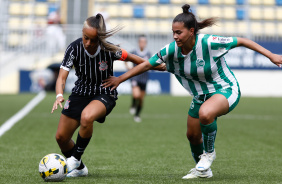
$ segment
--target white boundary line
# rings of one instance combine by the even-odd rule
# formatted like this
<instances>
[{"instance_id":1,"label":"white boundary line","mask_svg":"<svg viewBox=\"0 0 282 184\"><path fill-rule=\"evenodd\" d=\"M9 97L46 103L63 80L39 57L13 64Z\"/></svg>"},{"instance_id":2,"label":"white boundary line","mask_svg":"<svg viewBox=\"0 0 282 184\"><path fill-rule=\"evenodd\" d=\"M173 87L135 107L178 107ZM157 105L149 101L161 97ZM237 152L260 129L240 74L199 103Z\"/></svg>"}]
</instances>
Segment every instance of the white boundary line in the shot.
<instances>
[{"instance_id":1,"label":"white boundary line","mask_svg":"<svg viewBox=\"0 0 282 184\"><path fill-rule=\"evenodd\" d=\"M45 91L41 91L43 92L38 93L36 97L35 97L26 105L19 111L5 122L4 122L2 126L0 126L0 137L13 127L17 122L23 118L36 106L44 99L46 95Z\"/></svg>"}]
</instances>

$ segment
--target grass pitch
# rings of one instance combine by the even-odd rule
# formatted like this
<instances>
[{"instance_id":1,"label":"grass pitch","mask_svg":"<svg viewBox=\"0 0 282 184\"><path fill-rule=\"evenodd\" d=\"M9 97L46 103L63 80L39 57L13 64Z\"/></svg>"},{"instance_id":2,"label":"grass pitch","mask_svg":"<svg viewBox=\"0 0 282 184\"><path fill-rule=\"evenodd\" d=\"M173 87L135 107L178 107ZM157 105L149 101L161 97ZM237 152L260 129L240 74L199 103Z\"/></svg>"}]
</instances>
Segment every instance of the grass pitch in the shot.
<instances>
[{"instance_id":1,"label":"grass pitch","mask_svg":"<svg viewBox=\"0 0 282 184\"><path fill-rule=\"evenodd\" d=\"M242 98L237 108L229 114L218 119L218 131L216 143L217 158L212 166L214 177L209 179L182 180L181 178L195 165L191 156L188 142L185 137L187 112L191 101L191 97L151 96L146 97L145 107L142 114L143 123L134 123L132 116L128 114L128 108L131 100L129 96L120 96L117 105L104 124L95 123L93 137L82 158L89 170L89 176L82 178L67 179L62 183L123 183L210 183L214 184L229 183L282 183L281 168L282 163L281 154L282 150L281 141L282 123L281 104L282 98ZM10 184L21 183L43 183L38 172L38 163L43 156L50 153L61 153L54 138L60 114L60 110L50 115L51 108L55 98L55 94L48 94L46 98L30 113L10 130L0 138L0 183ZM26 104L34 95L22 94L24 95L1 95L0 118L0 125ZM73 139L76 139L76 132Z\"/></svg>"}]
</instances>

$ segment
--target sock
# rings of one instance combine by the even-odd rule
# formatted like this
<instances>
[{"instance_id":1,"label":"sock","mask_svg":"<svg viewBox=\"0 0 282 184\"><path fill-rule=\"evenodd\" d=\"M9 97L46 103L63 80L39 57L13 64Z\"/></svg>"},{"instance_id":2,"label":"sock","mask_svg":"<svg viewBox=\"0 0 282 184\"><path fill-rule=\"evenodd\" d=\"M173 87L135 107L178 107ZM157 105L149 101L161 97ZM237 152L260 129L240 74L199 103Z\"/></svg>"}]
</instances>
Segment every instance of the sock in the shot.
<instances>
[{"instance_id":1,"label":"sock","mask_svg":"<svg viewBox=\"0 0 282 184\"><path fill-rule=\"evenodd\" d=\"M132 98L132 103L131 108L135 108L136 106L136 99L134 98Z\"/></svg>"},{"instance_id":2,"label":"sock","mask_svg":"<svg viewBox=\"0 0 282 184\"><path fill-rule=\"evenodd\" d=\"M203 149L204 151L203 144L194 145L190 143L190 147L191 149L192 155L197 165L197 163L198 163L200 159L199 156L203 154Z\"/></svg>"},{"instance_id":3,"label":"sock","mask_svg":"<svg viewBox=\"0 0 282 184\"><path fill-rule=\"evenodd\" d=\"M140 112L141 112L142 106L140 101L139 99L138 107L137 105L136 112L135 116L139 116Z\"/></svg>"},{"instance_id":4,"label":"sock","mask_svg":"<svg viewBox=\"0 0 282 184\"><path fill-rule=\"evenodd\" d=\"M67 158L71 157L75 149L75 144L74 146L71 150L64 152L61 153ZM85 166L81 160L81 163L79 167L77 169L79 170L84 168Z\"/></svg>"},{"instance_id":5,"label":"sock","mask_svg":"<svg viewBox=\"0 0 282 184\"><path fill-rule=\"evenodd\" d=\"M202 134L203 139L204 149L206 152L210 153L214 151L214 145L217 131L217 127L216 118L212 123L208 125L204 125L200 123Z\"/></svg>"},{"instance_id":6,"label":"sock","mask_svg":"<svg viewBox=\"0 0 282 184\"><path fill-rule=\"evenodd\" d=\"M82 138L79 134L78 132L78 134L76 144L75 149L72 155L73 156L78 160L81 160L81 157L84 152L84 151L86 148L91 139L91 137L87 138Z\"/></svg>"},{"instance_id":7,"label":"sock","mask_svg":"<svg viewBox=\"0 0 282 184\"><path fill-rule=\"evenodd\" d=\"M71 157L75 149L75 144L74 147L72 147L69 151L63 152L62 150L62 154L67 158Z\"/></svg>"}]
</instances>

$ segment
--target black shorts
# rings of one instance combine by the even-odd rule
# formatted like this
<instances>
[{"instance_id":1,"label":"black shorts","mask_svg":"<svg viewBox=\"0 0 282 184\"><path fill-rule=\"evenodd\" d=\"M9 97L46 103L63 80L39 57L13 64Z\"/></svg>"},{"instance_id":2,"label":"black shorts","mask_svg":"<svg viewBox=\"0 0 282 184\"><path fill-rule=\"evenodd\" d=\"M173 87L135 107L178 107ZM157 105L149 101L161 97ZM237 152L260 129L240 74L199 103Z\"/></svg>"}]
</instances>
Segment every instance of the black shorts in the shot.
<instances>
[{"instance_id":1,"label":"black shorts","mask_svg":"<svg viewBox=\"0 0 282 184\"><path fill-rule=\"evenodd\" d=\"M96 100L100 101L101 102L105 105L106 109L106 116L102 118L97 120L99 123L103 123L104 122L107 115L112 111L116 104L116 100L115 98L108 95L102 94L97 95L93 96L82 96L72 93L69 97L69 98L66 102L62 111L62 115L63 114L69 117L78 120L79 122L81 118L81 114L83 110L91 101Z\"/></svg>"},{"instance_id":2,"label":"black shorts","mask_svg":"<svg viewBox=\"0 0 282 184\"><path fill-rule=\"evenodd\" d=\"M147 84L146 83L142 83L135 80L133 80L131 81L132 87L134 87L138 86L142 91L146 91L146 86Z\"/></svg>"}]
</instances>

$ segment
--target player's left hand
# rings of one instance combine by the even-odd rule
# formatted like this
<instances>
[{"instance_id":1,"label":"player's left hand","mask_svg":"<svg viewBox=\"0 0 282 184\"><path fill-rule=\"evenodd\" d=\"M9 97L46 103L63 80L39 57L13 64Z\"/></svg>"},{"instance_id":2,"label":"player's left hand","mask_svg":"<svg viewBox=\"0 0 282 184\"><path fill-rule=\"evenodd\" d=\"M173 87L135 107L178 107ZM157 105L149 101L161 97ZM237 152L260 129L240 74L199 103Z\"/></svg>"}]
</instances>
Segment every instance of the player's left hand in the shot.
<instances>
[{"instance_id":1,"label":"player's left hand","mask_svg":"<svg viewBox=\"0 0 282 184\"><path fill-rule=\"evenodd\" d=\"M111 91L115 89L119 86L120 82L119 77L110 76L109 78L103 81L104 83L102 84L103 88L112 87L111 90Z\"/></svg>"},{"instance_id":2,"label":"player's left hand","mask_svg":"<svg viewBox=\"0 0 282 184\"><path fill-rule=\"evenodd\" d=\"M272 62L276 65L281 68L282 66L282 56L280 55L274 54L273 53L269 59L272 61L270 62Z\"/></svg>"}]
</instances>

